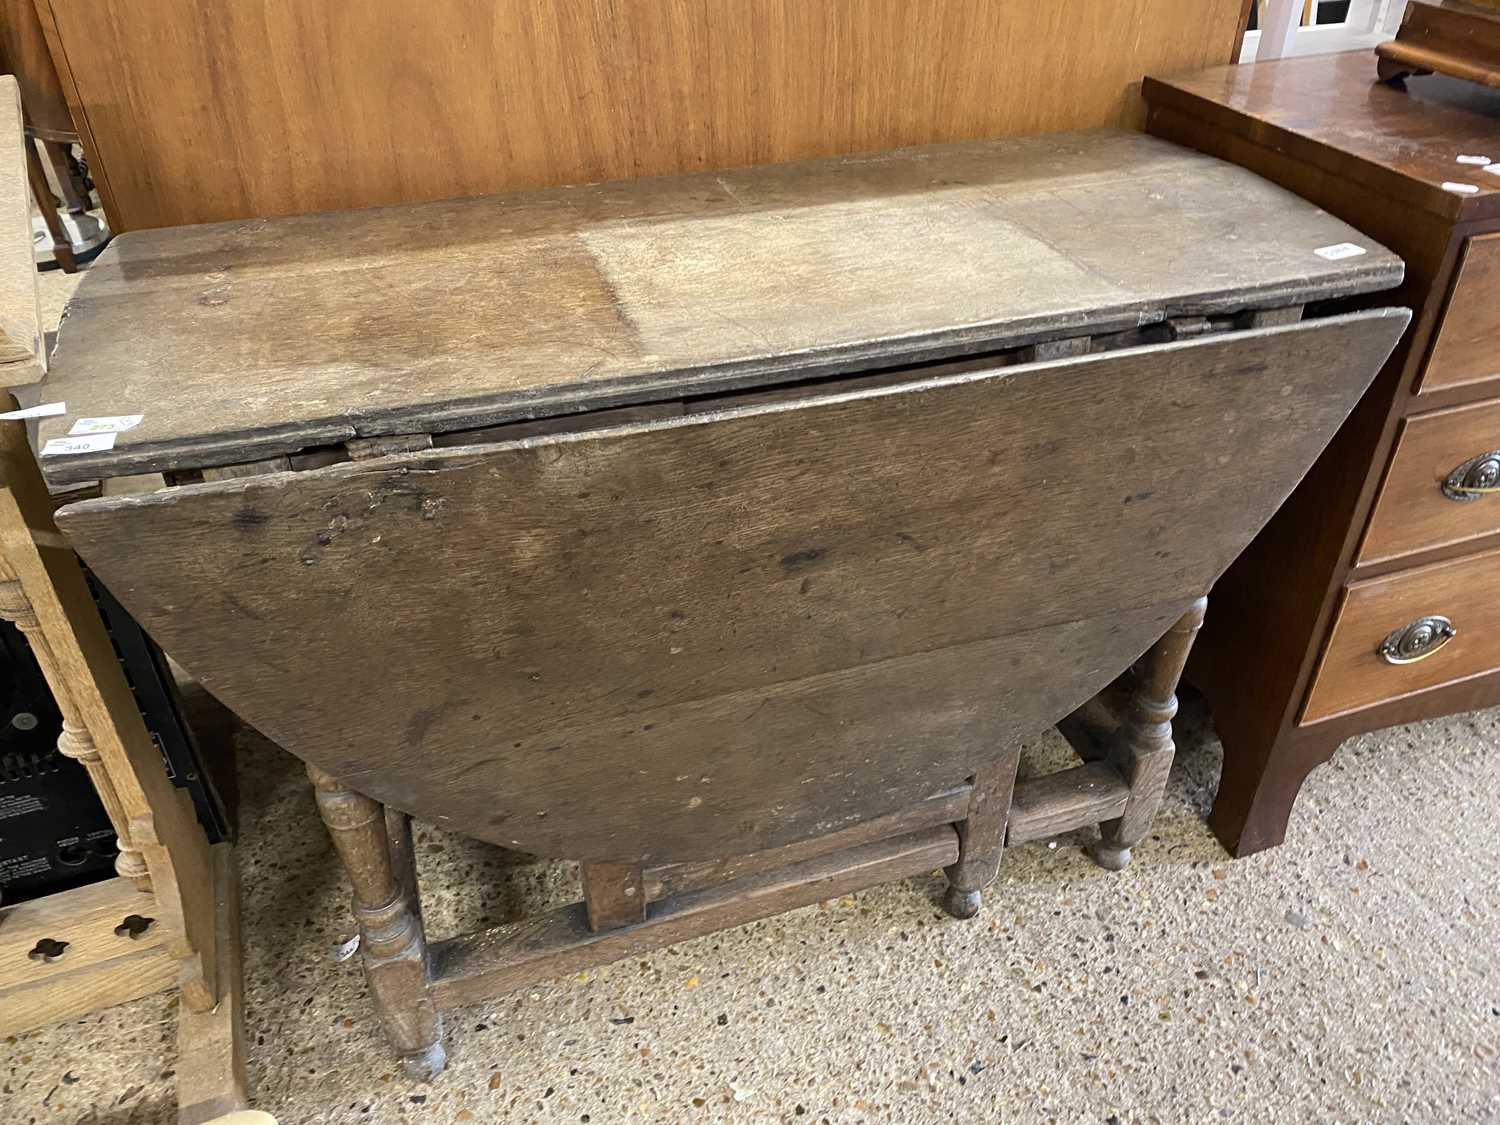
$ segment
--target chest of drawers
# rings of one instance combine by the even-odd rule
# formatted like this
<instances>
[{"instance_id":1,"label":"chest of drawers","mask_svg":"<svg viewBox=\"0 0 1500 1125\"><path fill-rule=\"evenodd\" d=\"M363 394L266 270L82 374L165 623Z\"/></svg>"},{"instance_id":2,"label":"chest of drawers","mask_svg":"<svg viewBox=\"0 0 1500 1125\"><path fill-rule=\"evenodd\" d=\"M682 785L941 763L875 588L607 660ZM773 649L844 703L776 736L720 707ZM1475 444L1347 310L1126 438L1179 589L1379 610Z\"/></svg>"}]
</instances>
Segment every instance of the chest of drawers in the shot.
<instances>
[{"instance_id":1,"label":"chest of drawers","mask_svg":"<svg viewBox=\"0 0 1500 1125\"><path fill-rule=\"evenodd\" d=\"M1225 750L1224 773L1210 821L1227 847L1241 855L1279 844L1302 779L1352 734L1500 702L1500 368L1500 91L1439 76L1411 78L1404 87L1378 84L1374 56L1357 53L1224 68L1145 84L1151 132L1238 163L1302 195L1394 249L1408 264L1400 300L1414 309L1413 326L1366 396L1304 482L1215 588L1214 604L1188 675L1209 696Z\"/></svg>"}]
</instances>

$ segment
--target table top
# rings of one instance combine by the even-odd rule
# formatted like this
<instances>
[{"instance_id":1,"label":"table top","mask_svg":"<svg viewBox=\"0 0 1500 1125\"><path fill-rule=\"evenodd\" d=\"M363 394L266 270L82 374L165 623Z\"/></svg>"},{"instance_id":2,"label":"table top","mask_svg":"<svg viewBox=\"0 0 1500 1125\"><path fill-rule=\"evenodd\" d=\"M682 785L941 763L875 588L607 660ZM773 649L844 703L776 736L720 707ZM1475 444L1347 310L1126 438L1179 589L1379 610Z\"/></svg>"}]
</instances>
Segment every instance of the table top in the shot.
<instances>
[{"instance_id":1,"label":"table top","mask_svg":"<svg viewBox=\"0 0 1500 1125\"><path fill-rule=\"evenodd\" d=\"M1174 78L1147 78L1142 91L1149 104L1188 111L1258 143L1273 144L1314 165L1455 221L1474 221L1500 217L1500 90L1440 75L1409 78L1401 87L1378 83L1373 52L1350 52L1213 68ZM1494 168L1457 159L1487 156ZM1446 190L1444 184L1470 185L1474 192Z\"/></svg>"},{"instance_id":2,"label":"table top","mask_svg":"<svg viewBox=\"0 0 1500 1125\"><path fill-rule=\"evenodd\" d=\"M1107 130L919 148L713 173L571 187L425 204L126 233L98 258L67 307L43 397L66 402L66 414L42 421L41 441L67 435L80 418L143 416L107 449L41 457L52 483L248 461L363 436L460 430L512 420L755 386L1134 327L1174 316L1282 305L1393 286L1401 277L1401 261L1336 218L1242 169L1141 134ZM1362 251L1324 257L1317 250L1347 242Z\"/></svg>"}]
</instances>

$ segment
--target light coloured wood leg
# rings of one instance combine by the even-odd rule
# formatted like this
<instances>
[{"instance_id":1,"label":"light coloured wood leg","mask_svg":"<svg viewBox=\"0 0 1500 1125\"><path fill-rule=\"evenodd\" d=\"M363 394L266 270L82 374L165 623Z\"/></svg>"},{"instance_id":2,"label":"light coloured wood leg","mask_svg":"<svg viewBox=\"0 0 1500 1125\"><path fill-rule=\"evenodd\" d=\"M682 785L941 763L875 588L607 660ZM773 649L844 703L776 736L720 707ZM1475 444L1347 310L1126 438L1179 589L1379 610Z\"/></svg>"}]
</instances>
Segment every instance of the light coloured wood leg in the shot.
<instances>
[{"instance_id":1,"label":"light coloured wood leg","mask_svg":"<svg viewBox=\"0 0 1500 1125\"><path fill-rule=\"evenodd\" d=\"M442 1019L430 993L428 953L420 913L408 890L414 882L409 837L405 832L393 850L385 808L376 801L353 791L318 768L307 767L315 788L318 808L353 886L352 909L360 930L362 959L370 989L388 1038L400 1056L409 1077L428 1081L444 1068L447 1058L442 1043Z\"/></svg>"},{"instance_id":2,"label":"light coloured wood leg","mask_svg":"<svg viewBox=\"0 0 1500 1125\"><path fill-rule=\"evenodd\" d=\"M1092 850L1097 863L1112 870L1122 869L1129 863L1133 847L1144 837L1158 810L1175 752L1171 722L1177 710L1176 688L1207 607L1207 598L1199 598L1147 655L1130 699L1129 710L1110 751L1110 758L1131 790L1122 816L1101 824L1101 840Z\"/></svg>"},{"instance_id":3,"label":"light coloured wood leg","mask_svg":"<svg viewBox=\"0 0 1500 1125\"><path fill-rule=\"evenodd\" d=\"M247 1109L249 1102L245 1063L242 960L240 938L240 894L237 864L232 845L226 842L213 846L218 932L218 1003L207 1012L197 1012L185 1003L179 1009L177 1079L178 1101L178 1125L204 1125L232 1112Z\"/></svg>"},{"instance_id":4,"label":"light coloured wood leg","mask_svg":"<svg viewBox=\"0 0 1500 1125\"><path fill-rule=\"evenodd\" d=\"M945 869L949 883L943 902L944 909L955 918L970 918L978 914L982 904L982 890L997 876L1003 852L1009 814L1019 760L1019 745L1003 757L982 767L975 773L967 818L956 825L960 849L958 862Z\"/></svg>"}]
</instances>

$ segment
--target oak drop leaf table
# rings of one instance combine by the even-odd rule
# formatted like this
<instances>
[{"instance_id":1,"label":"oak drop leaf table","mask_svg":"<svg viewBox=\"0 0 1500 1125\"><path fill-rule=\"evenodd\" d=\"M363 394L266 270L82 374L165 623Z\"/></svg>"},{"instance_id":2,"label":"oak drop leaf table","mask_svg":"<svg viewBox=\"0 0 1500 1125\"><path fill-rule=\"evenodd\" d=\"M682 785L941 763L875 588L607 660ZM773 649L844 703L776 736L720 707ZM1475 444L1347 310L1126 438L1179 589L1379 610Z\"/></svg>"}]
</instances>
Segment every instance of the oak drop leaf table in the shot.
<instances>
[{"instance_id":1,"label":"oak drop leaf table","mask_svg":"<svg viewBox=\"0 0 1500 1125\"><path fill-rule=\"evenodd\" d=\"M308 763L323 814L351 878L368 980L393 1045L418 1075L442 1067L441 1010L530 982L934 867L948 868L950 911L972 915L1006 845L1100 823L1100 861L1121 867L1153 816L1172 755L1173 690L1211 584L1293 487L1362 392L1408 321L1404 308L1339 314L1337 301L1397 284L1400 260L1339 221L1245 171L1139 134L1105 131L925 148L735 171L122 235L99 259L70 305L48 380L69 414L43 423L42 440L65 437L81 416L125 419L113 439L41 457L53 483L105 479L105 495L65 506L58 524L94 570L165 648L242 717ZM580 862L585 901L554 913L427 945L416 886L409 815L498 844ZM1080 767L1016 786L1017 743L1068 716ZM109 489L108 482L156 473L161 487Z\"/></svg>"}]
</instances>

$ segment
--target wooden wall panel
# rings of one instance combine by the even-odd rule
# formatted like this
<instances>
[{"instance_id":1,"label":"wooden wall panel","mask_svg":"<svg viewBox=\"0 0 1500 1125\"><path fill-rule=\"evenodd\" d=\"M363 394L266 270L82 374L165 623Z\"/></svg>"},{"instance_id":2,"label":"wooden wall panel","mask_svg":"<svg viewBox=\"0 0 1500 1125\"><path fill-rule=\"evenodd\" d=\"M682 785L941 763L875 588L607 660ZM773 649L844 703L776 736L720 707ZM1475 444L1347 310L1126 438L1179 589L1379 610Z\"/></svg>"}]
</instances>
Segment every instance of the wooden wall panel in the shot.
<instances>
[{"instance_id":1,"label":"wooden wall panel","mask_svg":"<svg viewBox=\"0 0 1500 1125\"><path fill-rule=\"evenodd\" d=\"M54 67L32 0L0 0L0 72L14 74L19 82L28 124L41 135L54 139L71 137L75 131L64 94Z\"/></svg>"},{"instance_id":2,"label":"wooden wall panel","mask_svg":"<svg viewBox=\"0 0 1500 1125\"><path fill-rule=\"evenodd\" d=\"M1227 61L1241 16L1242 0L422 0L38 0L52 43L105 165L118 229L470 195L513 188L734 166L953 139L1031 133L1134 121L1139 78Z\"/></svg>"}]
</instances>

